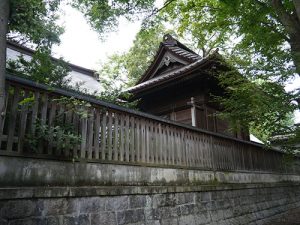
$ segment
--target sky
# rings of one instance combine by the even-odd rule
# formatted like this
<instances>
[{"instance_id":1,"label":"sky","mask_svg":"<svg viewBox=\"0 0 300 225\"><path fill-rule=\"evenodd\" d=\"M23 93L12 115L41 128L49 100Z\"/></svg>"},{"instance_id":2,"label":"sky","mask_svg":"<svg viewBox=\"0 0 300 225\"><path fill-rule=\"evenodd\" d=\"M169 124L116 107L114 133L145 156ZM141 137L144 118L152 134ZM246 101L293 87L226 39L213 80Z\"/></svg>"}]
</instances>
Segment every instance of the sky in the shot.
<instances>
[{"instance_id":1,"label":"sky","mask_svg":"<svg viewBox=\"0 0 300 225\"><path fill-rule=\"evenodd\" d=\"M92 30L90 26L86 21L84 17L80 12L68 5L63 5L59 23L65 27L65 32L61 37L61 44L53 48L54 57L63 57L66 61L84 67L95 70L100 70L101 64L107 60L108 56L114 53L119 53L127 51L132 46L135 36L139 30L142 21L129 22L125 19L121 19L119 24L118 31L107 34L107 38L104 40L100 40L98 33ZM289 91L300 87L300 78L292 81L287 85L286 90ZM295 115L296 123L300 123L300 112L296 112ZM156 3L158 7L163 3L159 0Z\"/></svg>"},{"instance_id":2,"label":"sky","mask_svg":"<svg viewBox=\"0 0 300 225\"><path fill-rule=\"evenodd\" d=\"M126 19L121 19L117 33L116 31L108 34L105 40L100 40L98 33L92 30L90 26L86 21L83 15L78 11L70 6L66 5L63 13L60 17L60 22L65 28L65 32L61 37L61 44L53 48L54 57L62 57L71 63L94 70L99 70L100 66L100 63L105 61L109 55L119 52L123 52L129 49L133 42L134 38L140 27L141 21L128 22Z\"/></svg>"}]
</instances>

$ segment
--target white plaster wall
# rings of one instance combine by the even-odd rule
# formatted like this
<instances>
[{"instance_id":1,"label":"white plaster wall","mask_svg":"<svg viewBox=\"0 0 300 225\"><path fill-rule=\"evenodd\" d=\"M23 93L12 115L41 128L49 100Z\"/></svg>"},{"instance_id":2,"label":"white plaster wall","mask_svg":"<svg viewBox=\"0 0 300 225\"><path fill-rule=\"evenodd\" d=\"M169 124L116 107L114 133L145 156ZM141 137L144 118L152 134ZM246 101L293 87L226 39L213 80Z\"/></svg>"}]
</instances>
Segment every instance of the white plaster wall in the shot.
<instances>
[{"instance_id":1,"label":"white plaster wall","mask_svg":"<svg viewBox=\"0 0 300 225\"><path fill-rule=\"evenodd\" d=\"M67 78L71 78L70 84L73 86L74 86L79 83L81 88L86 90L91 93L94 92L100 92L101 88L101 86L99 82L97 81L95 77L92 77L85 74L80 73L76 71L71 71L67 77Z\"/></svg>"},{"instance_id":2,"label":"white plaster wall","mask_svg":"<svg viewBox=\"0 0 300 225\"><path fill-rule=\"evenodd\" d=\"M75 71L71 71L67 77L67 78L71 78L70 85L74 86L78 83L79 83L81 88L84 89L86 89L89 93L100 92L101 88L101 86L100 84L95 77L92 77L88 75ZM15 50L7 48L7 59L10 60L16 60L21 54L21 53ZM26 60L30 60L31 58L30 56L26 55L23 54L23 55Z\"/></svg>"}]
</instances>

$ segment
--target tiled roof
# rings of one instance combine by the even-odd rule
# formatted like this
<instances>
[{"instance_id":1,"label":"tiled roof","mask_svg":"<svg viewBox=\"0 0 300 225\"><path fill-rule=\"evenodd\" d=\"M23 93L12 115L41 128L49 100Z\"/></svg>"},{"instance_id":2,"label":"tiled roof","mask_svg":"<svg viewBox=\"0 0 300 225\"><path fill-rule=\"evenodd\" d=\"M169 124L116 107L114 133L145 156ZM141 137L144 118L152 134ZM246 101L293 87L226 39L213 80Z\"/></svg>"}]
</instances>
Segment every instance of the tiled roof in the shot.
<instances>
[{"instance_id":1,"label":"tiled roof","mask_svg":"<svg viewBox=\"0 0 300 225\"><path fill-rule=\"evenodd\" d=\"M163 40L160 44L160 46L152 62L147 69L144 74L138 82L138 84L140 84L146 81L150 78L155 68L159 63L158 63L162 54L166 51L167 51L175 55L179 58L180 58L187 63L191 63L196 62L196 61L201 59L201 57L183 44L181 43L170 35L166 34L163 39Z\"/></svg>"},{"instance_id":2,"label":"tiled roof","mask_svg":"<svg viewBox=\"0 0 300 225\"><path fill-rule=\"evenodd\" d=\"M189 60L195 61L201 59L201 57L197 54L186 50L175 45L176 46L172 45L163 43L167 48L168 49L175 54L185 58Z\"/></svg>"},{"instance_id":3,"label":"tiled roof","mask_svg":"<svg viewBox=\"0 0 300 225\"><path fill-rule=\"evenodd\" d=\"M126 90L130 92L135 92L140 90L143 89L151 87L155 85L163 83L163 82L177 78L184 74L186 72L193 71L191 70L196 69L207 62L214 57L216 52L215 52L204 58L201 58L192 63L181 68L177 70L166 73L165 74L151 79L141 83L135 86L128 89Z\"/></svg>"}]
</instances>

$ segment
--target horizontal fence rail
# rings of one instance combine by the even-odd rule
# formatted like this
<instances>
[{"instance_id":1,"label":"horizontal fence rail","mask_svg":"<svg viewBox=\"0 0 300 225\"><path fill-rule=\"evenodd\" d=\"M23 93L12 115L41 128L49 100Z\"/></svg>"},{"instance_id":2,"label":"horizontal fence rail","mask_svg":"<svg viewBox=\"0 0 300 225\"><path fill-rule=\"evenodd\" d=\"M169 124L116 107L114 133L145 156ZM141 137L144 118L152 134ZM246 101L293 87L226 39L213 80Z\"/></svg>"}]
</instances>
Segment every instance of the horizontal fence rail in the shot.
<instances>
[{"instance_id":1,"label":"horizontal fence rail","mask_svg":"<svg viewBox=\"0 0 300 225\"><path fill-rule=\"evenodd\" d=\"M291 164L284 163L284 154L279 151L265 149L260 145L236 139L180 124L143 113L133 111L73 92L60 89L55 89L20 78L9 75L6 80L6 105L5 112L0 119L0 154L16 156L41 157L61 159L86 160L113 163L125 163L137 165L163 166L172 167L236 171L259 171L289 173L299 173L298 158Z\"/></svg>"}]
</instances>

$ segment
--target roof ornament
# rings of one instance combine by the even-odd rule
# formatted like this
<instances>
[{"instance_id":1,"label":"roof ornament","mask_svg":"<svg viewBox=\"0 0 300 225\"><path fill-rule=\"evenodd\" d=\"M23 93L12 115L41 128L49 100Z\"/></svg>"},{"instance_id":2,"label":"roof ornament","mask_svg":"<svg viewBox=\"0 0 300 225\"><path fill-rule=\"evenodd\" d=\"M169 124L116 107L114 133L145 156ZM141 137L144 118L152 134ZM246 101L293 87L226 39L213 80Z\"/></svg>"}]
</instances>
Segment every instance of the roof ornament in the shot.
<instances>
[{"instance_id":1,"label":"roof ornament","mask_svg":"<svg viewBox=\"0 0 300 225\"><path fill-rule=\"evenodd\" d=\"M164 43L169 44L176 45L177 43L176 39L174 38L169 34L165 34L163 37L163 41Z\"/></svg>"},{"instance_id":2,"label":"roof ornament","mask_svg":"<svg viewBox=\"0 0 300 225\"><path fill-rule=\"evenodd\" d=\"M165 66L169 66L171 62L172 63L176 62L176 60L169 55L167 53L162 60L158 68L160 68L165 65Z\"/></svg>"},{"instance_id":3,"label":"roof ornament","mask_svg":"<svg viewBox=\"0 0 300 225\"><path fill-rule=\"evenodd\" d=\"M164 64L167 66L169 66L171 60L169 56L165 56L163 60Z\"/></svg>"}]
</instances>

